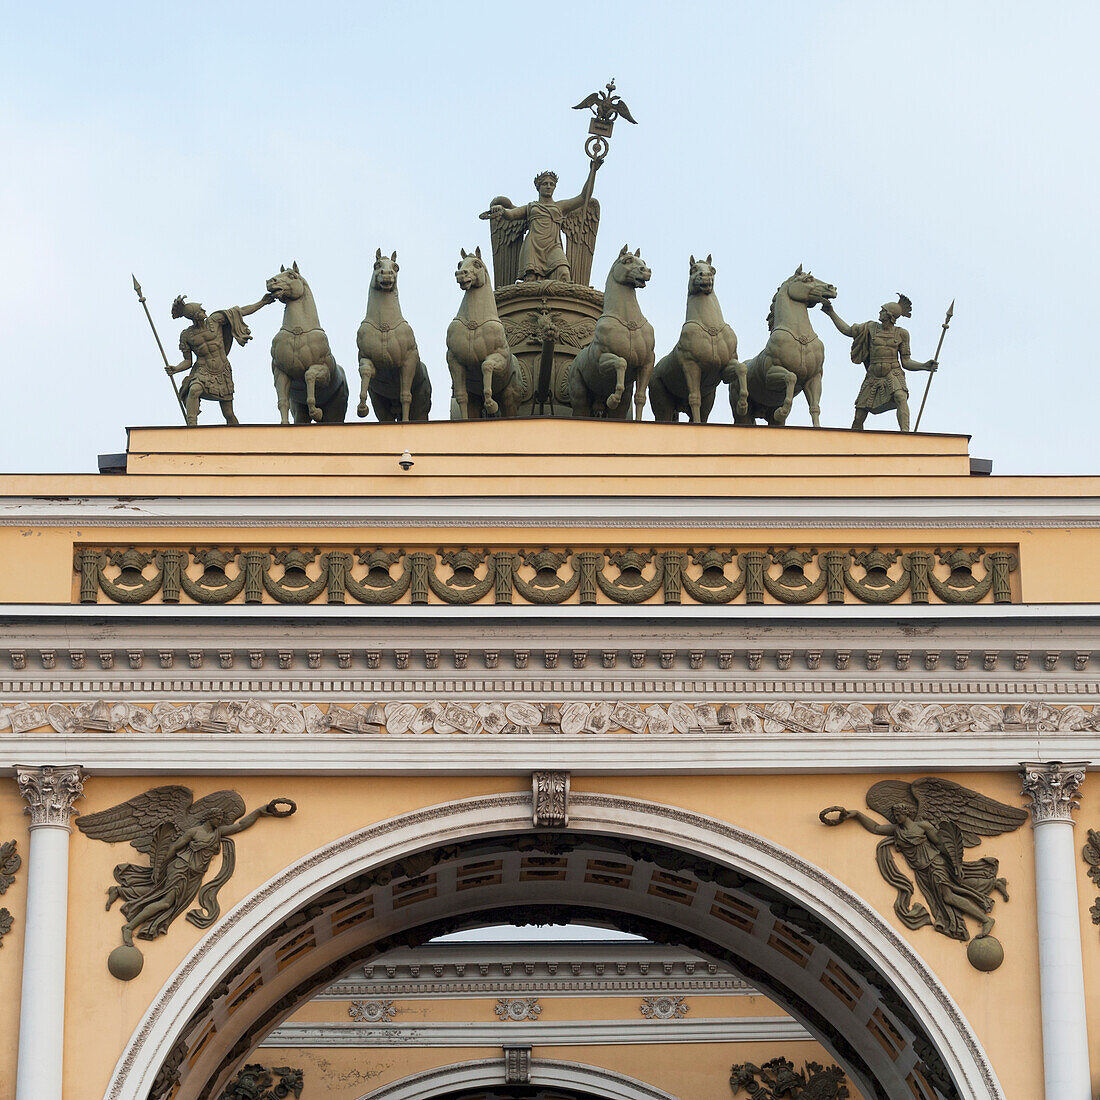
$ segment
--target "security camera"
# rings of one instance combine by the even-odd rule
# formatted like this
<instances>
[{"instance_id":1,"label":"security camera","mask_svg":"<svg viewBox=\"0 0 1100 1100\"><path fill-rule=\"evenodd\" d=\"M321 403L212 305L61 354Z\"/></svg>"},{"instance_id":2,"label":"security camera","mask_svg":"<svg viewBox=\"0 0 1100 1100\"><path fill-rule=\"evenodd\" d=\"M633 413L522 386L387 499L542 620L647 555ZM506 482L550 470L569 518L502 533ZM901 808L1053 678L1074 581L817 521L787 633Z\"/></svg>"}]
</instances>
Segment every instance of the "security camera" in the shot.
<instances>
[{"instance_id":1,"label":"security camera","mask_svg":"<svg viewBox=\"0 0 1100 1100\"><path fill-rule=\"evenodd\" d=\"M414 465L414 461L409 451L406 449L401 456L399 460L399 464L404 471L408 471Z\"/></svg>"}]
</instances>

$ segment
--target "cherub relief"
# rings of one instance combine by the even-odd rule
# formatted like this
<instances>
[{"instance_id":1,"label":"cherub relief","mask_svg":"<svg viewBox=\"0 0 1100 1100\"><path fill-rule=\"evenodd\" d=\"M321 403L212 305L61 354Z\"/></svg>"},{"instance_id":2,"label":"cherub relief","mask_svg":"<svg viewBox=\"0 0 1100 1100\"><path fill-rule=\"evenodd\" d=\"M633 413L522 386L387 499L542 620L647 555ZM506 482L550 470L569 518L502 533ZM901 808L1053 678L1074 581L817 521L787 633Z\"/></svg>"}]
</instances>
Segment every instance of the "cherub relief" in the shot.
<instances>
[{"instance_id":1,"label":"cherub relief","mask_svg":"<svg viewBox=\"0 0 1100 1100\"><path fill-rule=\"evenodd\" d=\"M979 938L988 937L994 925L992 913L995 892L1008 901L1007 881L998 875L999 861L991 856L971 861L964 860L964 849L977 846L982 837L992 837L1016 830L1027 818L1026 811L999 802L953 782L937 777L924 777L911 783L900 780L887 780L874 784L866 794L867 805L887 820L878 821L861 812L834 805L818 815L824 824L833 826L855 819L865 830L883 838L876 851L876 863L885 880L898 891L893 910L907 927L915 930L930 924L940 933L965 942L971 937L964 918L970 917L980 924ZM893 853L900 853L916 883L898 868ZM912 902L917 887L926 904Z\"/></svg>"},{"instance_id":2,"label":"cherub relief","mask_svg":"<svg viewBox=\"0 0 1100 1100\"><path fill-rule=\"evenodd\" d=\"M134 935L150 940L166 933L171 923L197 899L198 907L186 912L187 920L199 928L207 928L221 915L216 893L232 875L235 865L235 846L231 837L251 827L261 816L288 817L296 811L295 803L288 799L275 799L245 815L245 801L233 790L221 790L194 801L190 787L162 785L99 813L83 815L76 821L79 828L91 838L109 842L128 841L137 851L150 857L149 865L123 863L114 867L115 884L108 889L107 910L119 899L126 922L122 928L123 944L132 948ZM203 884L211 863L220 852L221 864L216 876Z\"/></svg>"}]
</instances>

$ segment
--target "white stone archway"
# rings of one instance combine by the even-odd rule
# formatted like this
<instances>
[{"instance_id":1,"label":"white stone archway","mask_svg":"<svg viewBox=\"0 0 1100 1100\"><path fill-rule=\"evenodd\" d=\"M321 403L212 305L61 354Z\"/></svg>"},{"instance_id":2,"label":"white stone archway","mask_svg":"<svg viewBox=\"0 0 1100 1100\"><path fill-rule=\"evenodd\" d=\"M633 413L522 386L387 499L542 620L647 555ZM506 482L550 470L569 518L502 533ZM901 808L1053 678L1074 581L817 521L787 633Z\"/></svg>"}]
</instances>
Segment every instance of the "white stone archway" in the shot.
<instances>
[{"instance_id":1,"label":"white stone archway","mask_svg":"<svg viewBox=\"0 0 1100 1100\"><path fill-rule=\"evenodd\" d=\"M854 944L911 1008L942 1058L964 1100L1003 1100L1003 1093L985 1053L950 995L906 942L874 910L841 883L788 850L727 823L683 809L614 795L574 792L569 803L569 830L667 846L746 874L786 896L827 923L847 942ZM145 1100L179 1033L226 973L255 943L310 901L355 875L435 847L531 830L531 795L509 792L438 805L375 824L332 842L290 866L235 907L190 952L154 999L118 1061L104 1100Z\"/></svg>"},{"instance_id":2,"label":"white stone archway","mask_svg":"<svg viewBox=\"0 0 1100 1100\"><path fill-rule=\"evenodd\" d=\"M464 1090L497 1087L505 1085L505 1064L501 1058L469 1061L423 1071L364 1094L358 1100L427 1100ZM613 1100L676 1100L673 1096L636 1079L601 1068L574 1062L534 1058L530 1062L529 1085L587 1092Z\"/></svg>"}]
</instances>

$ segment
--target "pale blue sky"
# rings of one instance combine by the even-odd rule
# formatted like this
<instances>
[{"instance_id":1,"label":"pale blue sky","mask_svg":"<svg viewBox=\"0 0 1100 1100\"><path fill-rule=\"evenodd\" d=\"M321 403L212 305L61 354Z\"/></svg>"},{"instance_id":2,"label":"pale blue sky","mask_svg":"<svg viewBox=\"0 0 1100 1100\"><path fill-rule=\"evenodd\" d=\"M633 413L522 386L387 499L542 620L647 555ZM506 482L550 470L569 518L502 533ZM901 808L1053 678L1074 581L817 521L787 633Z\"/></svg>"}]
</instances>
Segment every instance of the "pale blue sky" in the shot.
<instances>
[{"instance_id":1,"label":"pale blue sky","mask_svg":"<svg viewBox=\"0 0 1100 1100\"><path fill-rule=\"evenodd\" d=\"M747 358L762 347L770 295L799 262L838 286L837 310L849 321L869 319L899 290L914 300L913 355L931 357L948 301L958 302L922 427L973 434L972 454L995 459L995 472L1098 473L1097 244L1096 42L1100 39L1100 5L1089 3L704 3L683 7L640 0L594 4L106 4L3 5L4 83L0 138L9 155L0 179L2 371L10 397L0 407L0 470L89 470L97 453L123 449L125 425L175 423L180 416L129 278L138 274L170 355L179 337L168 306L181 291L212 308L255 301L278 266L296 259L311 284L337 358L357 389L355 342L375 247L399 250L401 299L436 387L433 418L447 417L449 386L443 355L445 329L460 300L452 275L460 247L488 246L487 224L475 217L497 193L526 202L536 170L556 168L564 197L583 183L586 116L569 108L612 76L640 125L618 124L596 191L604 209L592 277L598 286L622 243L641 248L655 275L640 297L663 355L674 343L683 317L688 255L714 253L719 299ZM275 306L251 318L255 341L232 355L242 422L276 419L267 348L280 316ZM823 422L847 427L862 371L848 360L848 343L818 312L813 317L826 346ZM926 376L910 376L916 406ZM218 423L217 407L204 405L203 423ZM791 423L809 423L801 398ZM715 418L730 415L720 394ZM893 428L891 415L868 423Z\"/></svg>"}]
</instances>

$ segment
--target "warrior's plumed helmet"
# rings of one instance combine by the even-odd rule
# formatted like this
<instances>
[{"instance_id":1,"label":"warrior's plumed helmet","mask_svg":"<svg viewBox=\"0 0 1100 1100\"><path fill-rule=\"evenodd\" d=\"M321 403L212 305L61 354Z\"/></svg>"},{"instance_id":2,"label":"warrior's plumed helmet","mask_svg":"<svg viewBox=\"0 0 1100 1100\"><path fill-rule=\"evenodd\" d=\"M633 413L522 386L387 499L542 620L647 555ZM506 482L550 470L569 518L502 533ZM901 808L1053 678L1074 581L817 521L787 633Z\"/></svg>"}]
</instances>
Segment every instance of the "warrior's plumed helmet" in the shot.
<instances>
[{"instance_id":1,"label":"warrior's plumed helmet","mask_svg":"<svg viewBox=\"0 0 1100 1100\"><path fill-rule=\"evenodd\" d=\"M903 294L899 293L897 302L884 303L882 309L890 313L895 321L900 317L904 317L908 318L912 316L912 304L909 298Z\"/></svg>"},{"instance_id":2,"label":"warrior's plumed helmet","mask_svg":"<svg viewBox=\"0 0 1100 1100\"><path fill-rule=\"evenodd\" d=\"M199 305L199 303L187 302L185 295L180 295L172 302L171 313L172 319L186 318L190 319L190 311Z\"/></svg>"},{"instance_id":3,"label":"warrior's plumed helmet","mask_svg":"<svg viewBox=\"0 0 1100 1100\"><path fill-rule=\"evenodd\" d=\"M550 170L546 170L536 175L534 179L534 186L538 189L540 182L544 179L550 179L556 187L558 181L558 177L556 173Z\"/></svg>"}]
</instances>

